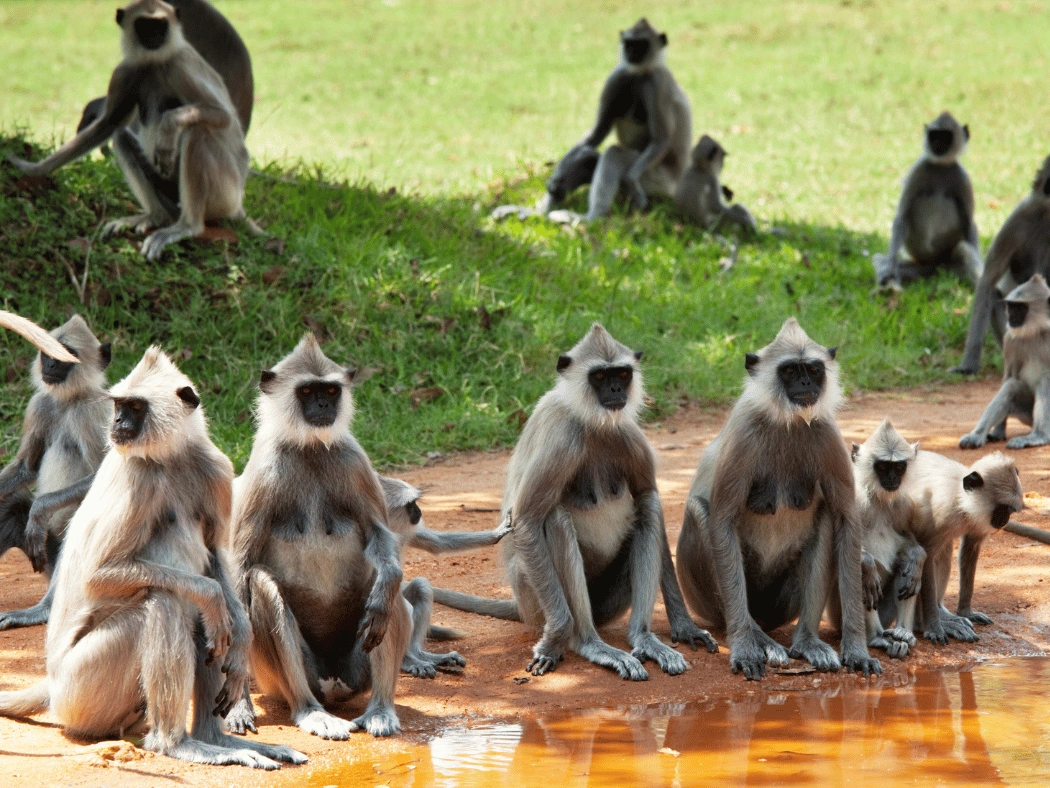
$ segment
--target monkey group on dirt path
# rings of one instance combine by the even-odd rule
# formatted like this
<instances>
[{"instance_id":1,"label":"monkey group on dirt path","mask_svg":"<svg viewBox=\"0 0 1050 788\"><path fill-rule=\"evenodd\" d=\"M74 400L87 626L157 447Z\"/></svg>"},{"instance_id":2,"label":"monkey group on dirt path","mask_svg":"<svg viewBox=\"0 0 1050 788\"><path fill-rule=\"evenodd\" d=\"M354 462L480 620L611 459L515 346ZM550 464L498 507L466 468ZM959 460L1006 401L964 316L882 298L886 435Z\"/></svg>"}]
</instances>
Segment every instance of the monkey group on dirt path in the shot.
<instances>
[{"instance_id":1,"label":"monkey group on dirt path","mask_svg":"<svg viewBox=\"0 0 1050 788\"><path fill-rule=\"evenodd\" d=\"M18 452L0 474L0 552L19 547L50 580L45 598L29 609L0 613L0 629L47 623L45 679L25 690L0 692L0 716L21 717L49 711L70 734L92 737L141 735L143 748L186 761L270 769L307 760L289 747L258 743L251 686L284 701L297 728L325 739L394 735L402 730L394 701L399 673L425 679L467 666L459 652L427 652L426 641L466 638L466 634L430 623L434 603L523 624L539 636L522 666L535 677L555 671L570 651L628 681L647 680L647 662L673 677L690 667L673 642L718 653L712 630L724 636L729 671L755 681L797 659L820 671L849 670L869 678L883 670L869 647L903 660L922 637L934 644L975 641L990 618L972 608L980 546L1025 505L1014 461L996 451L967 466L907 442L888 419L851 452L836 425L841 393L836 348L818 343L789 317L769 344L743 357L744 390L699 460L673 557L657 484L655 454L642 427L642 353L618 341L599 322L552 364L557 380L529 415L509 462L499 524L481 533L445 533L425 526L417 488L377 473L352 431L354 371L326 356L312 333L258 378L257 432L242 476L211 440L198 389L158 347L151 347L123 381L106 388L111 351L78 315L49 333L22 317L0 311L0 325L21 333L39 349ZM108 141L143 213L109 222L107 232L150 232L141 249L150 261L216 219L248 220L243 205L254 86L248 50L227 20L205 0L138 0L116 12L124 54L104 96L86 105L76 136L37 165L10 157L23 173L46 174ZM1050 444L1050 158L981 261L970 180L960 162L970 131L947 111L924 127L923 154L905 178L887 254L873 258L878 286L890 289L948 268L977 285L962 371L975 372L989 323L1004 342L1004 384L962 447L1006 439L1006 419L1017 416L1032 432L1009 440L1007 449ZM590 185L587 222L606 216L619 196L643 210L654 196L672 199L685 216L712 232L729 225L755 235L759 223L720 181L726 150L706 133L693 147L690 103L663 60L669 38L643 19L620 35L621 62L605 80L594 128L556 164L539 211L550 215L578 186ZM436 554L500 545L512 599L494 599L403 579L402 550L410 545ZM366 693L369 701L359 716L347 720L331 711L335 701ZM956 613L943 604L957 542L960 589ZM599 630L627 614L627 643L607 642ZM671 645L654 632L654 609L662 594ZM819 636L824 617L841 633L837 650ZM795 621L787 648L769 633ZM613 130L617 143L598 151ZM995 297L1009 283L1003 307Z\"/></svg>"}]
</instances>

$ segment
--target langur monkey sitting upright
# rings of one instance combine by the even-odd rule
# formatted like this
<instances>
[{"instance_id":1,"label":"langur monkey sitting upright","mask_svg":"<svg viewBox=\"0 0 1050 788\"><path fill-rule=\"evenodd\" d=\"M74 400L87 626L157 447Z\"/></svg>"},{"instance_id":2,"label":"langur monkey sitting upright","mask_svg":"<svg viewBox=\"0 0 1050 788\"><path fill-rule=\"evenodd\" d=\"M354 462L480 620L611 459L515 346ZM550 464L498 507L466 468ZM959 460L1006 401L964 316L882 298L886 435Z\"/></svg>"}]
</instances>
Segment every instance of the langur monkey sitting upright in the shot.
<instances>
[{"instance_id":1,"label":"langur monkey sitting upright","mask_svg":"<svg viewBox=\"0 0 1050 788\"><path fill-rule=\"evenodd\" d=\"M866 675L881 673L880 664L868 654L861 583L861 527L857 514L852 463L834 417L841 397L834 348L826 349L809 338L794 318L788 318L772 343L745 358L748 380L723 429L704 452L688 497L677 553L677 572L686 601L704 621L726 629L730 650L730 667L750 680L764 677L767 665L785 666L789 657L805 659L819 670L837 670L843 665ZM836 574L842 609L841 659L818 635L821 618ZM798 617L789 652L765 633Z\"/></svg>"},{"instance_id":2,"label":"langur monkey sitting upright","mask_svg":"<svg viewBox=\"0 0 1050 788\"><path fill-rule=\"evenodd\" d=\"M1050 289L1042 276L1036 273L1025 283L1014 289L1006 298L1008 328L1003 339L1003 383L973 430L958 441L961 448L979 448L989 441L1006 440L1006 420L1012 415L1033 428L1028 434L1014 437L1007 442L1007 448L1016 449L1047 445L1050 441Z\"/></svg>"},{"instance_id":3,"label":"langur monkey sitting upright","mask_svg":"<svg viewBox=\"0 0 1050 788\"><path fill-rule=\"evenodd\" d=\"M872 257L878 286L897 289L902 281L931 276L944 269L952 270L975 283L981 277L983 266L980 254L978 232L974 219L974 198L972 184L959 160L970 137L968 126L960 125L949 112L944 112L924 128L924 152L905 177L897 210L892 226L889 251ZM902 263L900 259L904 251L911 257L910 263Z\"/></svg>"},{"instance_id":4,"label":"langur monkey sitting upright","mask_svg":"<svg viewBox=\"0 0 1050 788\"><path fill-rule=\"evenodd\" d=\"M142 252L149 260L158 260L167 245L203 232L206 220L230 219L247 220L242 202L249 163L243 129L223 79L184 38L177 10L161 0L138 0L117 12L117 23L121 27L124 58L112 74L102 115L49 157L35 164L10 156L10 160L26 174L45 175L114 137L114 150L129 185L145 212L109 222L104 231L110 234L130 228L142 233L157 228L143 243Z\"/></svg>"},{"instance_id":5,"label":"langur monkey sitting upright","mask_svg":"<svg viewBox=\"0 0 1050 788\"><path fill-rule=\"evenodd\" d=\"M16 457L0 474L0 554L12 547L22 547L36 570L45 572L52 581L44 598L30 608L0 613L0 630L47 622L54 591L53 574L60 544L73 511L86 494L104 455L112 406L106 392L105 370L111 359L110 343L100 344L82 317L75 315L51 334L79 363L66 363L41 352L32 366L32 378L36 391L26 410L21 441ZM29 490L35 482L35 501Z\"/></svg>"},{"instance_id":6,"label":"langur monkey sitting upright","mask_svg":"<svg viewBox=\"0 0 1050 788\"><path fill-rule=\"evenodd\" d=\"M976 374L980 366L980 358L990 320L997 337L1003 336L1004 331L1002 310L997 308L997 299L1027 281L1036 273L1050 279L1050 157L1046 157L1033 181L1031 193L1021 201L1002 226L989 247L983 272L976 286L962 362L953 371L965 374Z\"/></svg>"},{"instance_id":7,"label":"langur monkey sitting upright","mask_svg":"<svg viewBox=\"0 0 1050 788\"><path fill-rule=\"evenodd\" d=\"M351 388L354 370L344 369L325 356L313 335L308 333L289 355L261 375L257 430L249 460L239 481L234 509L232 535L241 593L248 609L253 631L252 671L264 692L281 694L290 707L292 720L301 730L329 739L347 739L352 731L366 730L377 737L395 734L401 729L393 701L399 672L411 639L411 610L400 592L402 577L397 539L387 526L387 509L379 478L349 428L353 411ZM320 703L370 690L372 695L363 714L350 722L326 712ZM254 729L255 714L245 682L241 698L227 719L234 731Z\"/></svg>"},{"instance_id":8,"label":"langur monkey sitting upright","mask_svg":"<svg viewBox=\"0 0 1050 788\"><path fill-rule=\"evenodd\" d=\"M723 222L735 223L747 233L758 233L758 228L754 218L743 204L726 205L722 200L723 194L728 201L733 199L733 191L719 182L727 152L717 141L705 133L691 152L691 164L679 180L675 193L675 201L681 211L693 221L714 232Z\"/></svg>"},{"instance_id":9,"label":"langur monkey sitting upright","mask_svg":"<svg viewBox=\"0 0 1050 788\"><path fill-rule=\"evenodd\" d=\"M608 214L618 193L624 192L635 209L642 210L648 206L648 195L657 194L672 197L678 182L688 163L692 133L690 102L663 61L668 40L666 34L658 32L643 18L628 30L620 32L622 61L607 78L600 99L595 126L558 164L548 182L542 210L546 213L561 202L573 188L586 183L591 183L587 220L593 220ZM599 154L597 148L615 127L618 143Z\"/></svg>"},{"instance_id":10,"label":"langur monkey sitting upright","mask_svg":"<svg viewBox=\"0 0 1050 788\"><path fill-rule=\"evenodd\" d=\"M858 517L864 530L862 561L862 574L869 646L883 649L893 658L904 658L915 643L914 629L917 598L926 557L925 552L908 530L913 509L911 500L899 491L918 453L918 443L908 444L887 418L862 445L853 444L851 454L857 494ZM896 627L884 629L895 621Z\"/></svg>"},{"instance_id":11,"label":"langur monkey sitting upright","mask_svg":"<svg viewBox=\"0 0 1050 788\"><path fill-rule=\"evenodd\" d=\"M669 579L680 597L674 577L661 574L665 551L671 560L655 476L655 456L637 419L644 397L637 353L617 341L597 322L577 345L557 360L558 384L541 398L526 424L509 463L502 507L505 519L512 511L513 533L501 543L514 601L498 601L434 588L435 601L459 609L523 622L544 630L526 670L540 676L554 669L569 648L593 663L616 671L623 679L642 680L649 677L641 662L651 659L672 676L686 671L686 662L679 653L659 640L650 628L661 580ZM596 630L630 609L630 654L605 643ZM713 638L686 618L687 630L676 631L677 639L703 642L711 652L717 650Z\"/></svg>"},{"instance_id":12,"label":"langur monkey sitting upright","mask_svg":"<svg viewBox=\"0 0 1050 788\"><path fill-rule=\"evenodd\" d=\"M280 761L303 763L306 757L288 748L241 741L223 733L221 718L247 679L248 621L227 576L225 551L231 495L232 463L210 442L199 399L190 382L157 347L151 347L129 375L110 390L114 411L110 435L111 445L84 500L68 526L66 557L58 566L55 598L46 638L47 678L28 690L0 693L0 715L27 716L49 710L70 733L90 737L117 737L142 731L144 748L186 761L213 764L238 764L274 770ZM185 729L191 699L194 707L192 737Z\"/></svg>"}]
</instances>

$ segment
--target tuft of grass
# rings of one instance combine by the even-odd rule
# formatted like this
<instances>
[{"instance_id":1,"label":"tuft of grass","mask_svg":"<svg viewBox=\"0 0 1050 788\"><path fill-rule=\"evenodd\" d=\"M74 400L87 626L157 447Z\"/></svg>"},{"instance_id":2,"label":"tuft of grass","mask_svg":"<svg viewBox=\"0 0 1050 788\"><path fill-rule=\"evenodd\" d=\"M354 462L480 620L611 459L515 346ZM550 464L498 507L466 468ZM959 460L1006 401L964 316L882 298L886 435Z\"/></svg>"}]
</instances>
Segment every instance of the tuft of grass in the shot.
<instances>
[{"instance_id":1,"label":"tuft of grass","mask_svg":"<svg viewBox=\"0 0 1050 788\"><path fill-rule=\"evenodd\" d=\"M741 385L744 353L768 343L785 318L794 314L815 340L837 346L847 385L873 390L949 379L963 343L972 291L948 276L917 284L892 298L872 297L869 254L882 243L878 236L812 223L789 223L755 241L717 236L681 224L666 202L644 216L618 214L589 228L562 228L541 220L491 222L487 211L498 200L529 201L542 191L543 171L480 197L408 196L364 183L335 183L322 169L283 171L275 165L248 179L248 209L282 244L241 234L238 243L183 243L155 264L142 259L131 238L98 239L104 221L137 210L114 160L94 155L58 170L50 184L27 189L11 166L0 164L0 297L3 305L51 328L78 310L115 347L110 381L123 377L151 342L165 347L199 386L217 443L241 467L250 449L257 373L283 357L306 330L320 334L329 357L362 370L354 431L379 466L420 461L429 452L509 446L537 398L553 383L555 359L599 319L620 340L646 353L644 368L652 418L671 412L683 397L721 404L737 396ZM0 332L0 436L7 454L17 446L21 414L31 392L27 370L33 354L20 338ZM0 136L0 147L39 159L45 152L17 136ZM88 269L82 301L69 272L82 279ZM723 273L721 263L738 246L735 264ZM571 205L582 209L587 194L580 193Z\"/></svg>"}]
</instances>

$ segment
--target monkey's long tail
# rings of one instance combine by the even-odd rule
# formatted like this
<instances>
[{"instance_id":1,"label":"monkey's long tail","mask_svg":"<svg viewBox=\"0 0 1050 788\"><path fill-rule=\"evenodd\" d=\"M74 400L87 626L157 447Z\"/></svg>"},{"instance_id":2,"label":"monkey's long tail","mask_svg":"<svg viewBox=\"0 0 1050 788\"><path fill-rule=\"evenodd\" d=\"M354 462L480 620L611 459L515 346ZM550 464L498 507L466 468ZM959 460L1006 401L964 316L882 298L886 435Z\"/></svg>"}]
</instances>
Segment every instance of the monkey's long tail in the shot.
<instances>
[{"instance_id":1,"label":"monkey's long tail","mask_svg":"<svg viewBox=\"0 0 1050 788\"><path fill-rule=\"evenodd\" d=\"M429 625L427 632L427 639L438 641L450 641L462 639L467 636L465 632L456 629L437 625Z\"/></svg>"},{"instance_id":2,"label":"monkey's long tail","mask_svg":"<svg viewBox=\"0 0 1050 788\"><path fill-rule=\"evenodd\" d=\"M500 600L462 593L445 589L434 587L433 592L434 601L446 606L473 613L511 621L521 621L521 615L515 600Z\"/></svg>"},{"instance_id":3,"label":"monkey's long tail","mask_svg":"<svg viewBox=\"0 0 1050 788\"><path fill-rule=\"evenodd\" d=\"M0 326L11 330L21 335L46 354L60 361L68 363L79 363L79 359L74 356L56 339L50 335L47 331L26 318L11 312L0 310Z\"/></svg>"},{"instance_id":4,"label":"monkey's long tail","mask_svg":"<svg viewBox=\"0 0 1050 788\"><path fill-rule=\"evenodd\" d=\"M45 679L31 687L18 691L0 692L0 715L11 717L25 717L41 713L47 710L50 704L49 680Z\"/></svg>"},{"instance_id":5,"label":"monkey's long tail","mask_svg":"<svg viewBox=\"0 0 1050 788\"><path fill-rule=\"evenodd\" d=\"M1042 529L1024 525L1015 521L1010 520L1004 529L1008 532L1046 544L1050 545L1050 532Z\"/></svg>"}]
</instances>

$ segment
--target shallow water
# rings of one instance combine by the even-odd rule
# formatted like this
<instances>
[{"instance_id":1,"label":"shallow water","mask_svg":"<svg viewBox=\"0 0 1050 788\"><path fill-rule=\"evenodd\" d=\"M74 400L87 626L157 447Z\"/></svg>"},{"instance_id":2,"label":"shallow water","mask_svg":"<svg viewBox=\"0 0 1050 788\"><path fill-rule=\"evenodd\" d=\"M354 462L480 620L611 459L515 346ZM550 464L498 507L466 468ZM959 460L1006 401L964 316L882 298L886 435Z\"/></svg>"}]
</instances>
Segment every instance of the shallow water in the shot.
<instances>
[{"instance_id":1,"label":"shallow water","mask_svg":"<svg viewBox=\"0 0 1050 788\"><path fill-rule=\"evenodd\" d=\"M307 783L312 786L499 786L685 786L705 784L732 786L893 786L1050 785L1050 659L1016 659L954 671L915 671L897 684L881 678L869 684L814 674L794 676L777 686L741 685L738 697L672 705L599 709L586 713L451 727L421 746L406 743L405 752L374 763L360 763L314 772Z\"/></svg>"}]
</instances>

